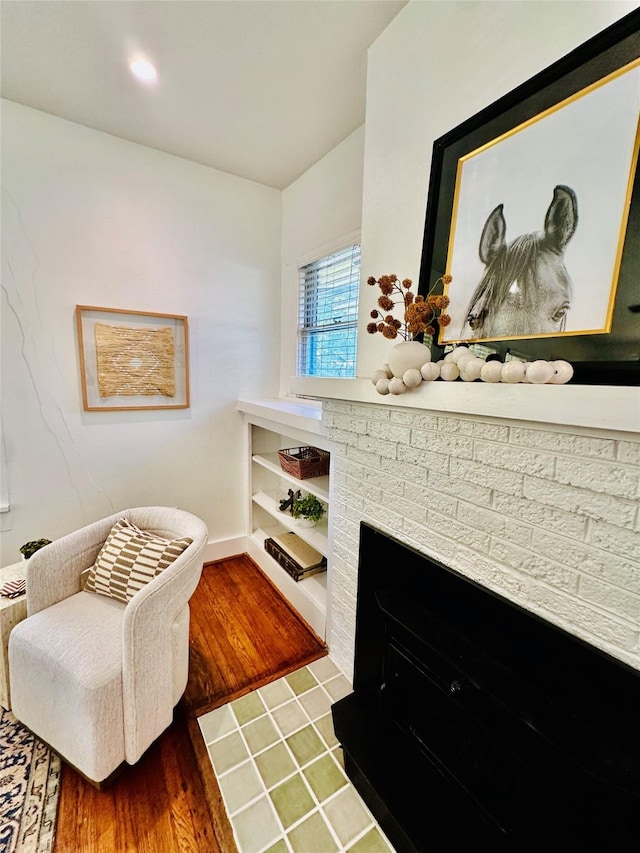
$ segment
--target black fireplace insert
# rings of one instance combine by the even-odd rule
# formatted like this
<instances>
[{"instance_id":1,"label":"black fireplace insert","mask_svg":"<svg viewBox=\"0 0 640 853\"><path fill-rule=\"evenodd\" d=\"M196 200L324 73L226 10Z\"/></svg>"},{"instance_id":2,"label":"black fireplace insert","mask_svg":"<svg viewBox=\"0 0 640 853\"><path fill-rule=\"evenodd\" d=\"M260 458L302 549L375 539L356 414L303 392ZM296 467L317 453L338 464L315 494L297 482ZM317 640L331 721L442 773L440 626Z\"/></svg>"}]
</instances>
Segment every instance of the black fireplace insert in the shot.
<instances>
[{"instance_id":1,"label":"black fireplace insert","mask_svg":"<svg viewBox=\"0 0 640 853\"><path fill-rule=\"evenodd\" d=\"M465 849L466 845L489 841L492 850L640 851L640 672L363 522L360 534L354 692L331 707L336 734L344 750L346 771L399 853L435 853Z\"/></svg>"}]
</instances>

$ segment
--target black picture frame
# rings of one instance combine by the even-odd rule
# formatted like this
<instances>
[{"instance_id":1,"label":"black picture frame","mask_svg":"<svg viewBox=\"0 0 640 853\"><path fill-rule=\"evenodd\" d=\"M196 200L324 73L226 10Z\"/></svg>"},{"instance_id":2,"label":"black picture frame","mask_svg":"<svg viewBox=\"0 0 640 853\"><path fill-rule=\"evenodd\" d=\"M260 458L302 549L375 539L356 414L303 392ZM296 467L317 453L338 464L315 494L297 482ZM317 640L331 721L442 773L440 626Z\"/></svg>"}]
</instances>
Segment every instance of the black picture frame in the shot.
<instances>
[{"instance_id":1,"label":"black picture frame","mask_svg":"<svg viewBox=\"0 0 640 853\"><path fill-rule=\"evenodd\" d=\"M446 270L458 160L466 155L637 59L640 54L640 8L630 13L524 83L437 139L433 145L418 293L426 295ZM490 342L486 344L503 359L509 351L529 359L565 359L575 367L571 383L607 385L640 385L640 177L636 168L610 332L602 334L584 334ZM446 345L442 344L438 347L443 354ZM442 292L441 286L433 292Z\"/></svg>"}]
</instances>

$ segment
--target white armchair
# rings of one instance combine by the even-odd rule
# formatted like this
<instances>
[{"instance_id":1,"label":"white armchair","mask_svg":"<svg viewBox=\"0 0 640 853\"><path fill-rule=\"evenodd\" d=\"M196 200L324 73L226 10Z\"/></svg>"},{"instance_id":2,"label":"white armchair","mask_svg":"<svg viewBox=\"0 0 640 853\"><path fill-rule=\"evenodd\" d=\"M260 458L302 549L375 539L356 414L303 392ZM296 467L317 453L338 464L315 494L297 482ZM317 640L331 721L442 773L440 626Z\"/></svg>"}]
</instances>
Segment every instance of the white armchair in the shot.
<instances>
[{"instance_id":1,"label":"white armchair","mask_svg":"<svg viewBox=\"0 0 640 853\"><path fill-rule=\"evenodd\" d=\"M125 762L133 765L158 736L172 723L174 708L186 688L189 663L189 601L200 579L208 533L205 522L184 510L161 507L144 507L124 510L55 541L39 551L29 561L26 578L27 618L13 629L9 641L9 665L13 715L98 788L103 786ZM144 532L167 540L192 539L169 565L137 589L128 589L129 599L124 601L105 592L86 591L82 574L110 549L103 547L117 521L123 518Z\"/></svg>"}]
</instances>

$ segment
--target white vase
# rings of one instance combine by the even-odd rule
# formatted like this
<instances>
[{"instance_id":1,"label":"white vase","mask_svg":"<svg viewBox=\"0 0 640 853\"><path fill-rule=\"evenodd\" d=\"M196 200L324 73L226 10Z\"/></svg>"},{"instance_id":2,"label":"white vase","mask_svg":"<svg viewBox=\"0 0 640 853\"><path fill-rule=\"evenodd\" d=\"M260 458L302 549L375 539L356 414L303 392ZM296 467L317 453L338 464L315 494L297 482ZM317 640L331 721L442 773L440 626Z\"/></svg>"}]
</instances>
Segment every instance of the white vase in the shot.
<instances>
[{"instance_id":1,"label":"white vase","mask_svg":"<svg viewBox=\"0 0 640 853\"><path fill-rule=\"evenodd\" d=\"M305 528L310 528L316 526L317 522L311 519L300 518L295 520L296 527Z\"/></svg>"},{"instance_id":2,"label":"white vase","mask_svg":"<svg viewBox=\"0 0 640 853\"><path fill-rule=\"evenodd\" d=\"M408 369L416 369L420 371L423 365L431 361L431 353L429 348L423 344L417 341L404 341L393 346L389 354L388 363L393 376L402 378Z\"/></svg>"}]
</instances>

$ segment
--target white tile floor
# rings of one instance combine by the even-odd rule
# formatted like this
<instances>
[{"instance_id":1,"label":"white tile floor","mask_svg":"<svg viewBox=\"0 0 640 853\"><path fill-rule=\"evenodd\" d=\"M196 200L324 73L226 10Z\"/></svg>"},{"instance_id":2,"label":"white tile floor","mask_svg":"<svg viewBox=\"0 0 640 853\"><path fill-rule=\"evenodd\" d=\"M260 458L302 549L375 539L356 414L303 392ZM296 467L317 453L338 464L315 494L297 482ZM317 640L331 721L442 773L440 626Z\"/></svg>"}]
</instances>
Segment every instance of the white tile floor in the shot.
<instances>
[{"instance_id":1,"label":"white tile floor","mask_svg":"<svg viewBox=\"0 0 640 853\"><path fill-rule=\"evenodd\" d=\"M350 683L328 656L199 718L200 726L230 819L239 853L393 853L393 848L344 772L342 752L334 733L330 705L352 691Z\"/></svg>"}]
</instances>

